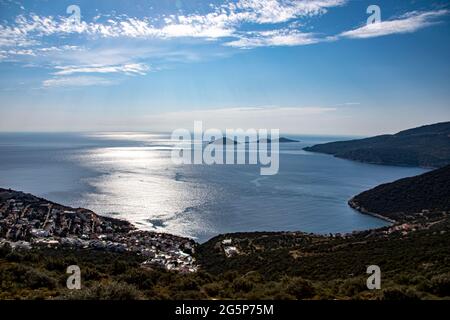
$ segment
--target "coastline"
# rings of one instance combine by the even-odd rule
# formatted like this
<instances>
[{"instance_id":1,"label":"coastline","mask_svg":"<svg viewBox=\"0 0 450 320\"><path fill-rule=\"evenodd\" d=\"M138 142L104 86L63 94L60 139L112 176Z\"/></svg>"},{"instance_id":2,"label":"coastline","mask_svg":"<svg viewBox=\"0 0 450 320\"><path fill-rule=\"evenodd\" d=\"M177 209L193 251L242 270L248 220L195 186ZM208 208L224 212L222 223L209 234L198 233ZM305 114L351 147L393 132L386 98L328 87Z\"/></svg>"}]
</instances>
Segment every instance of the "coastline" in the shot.
<instances>
[{"instance_id":1,"label":"coastline","mask_svg":"<svg viewBox=\"0 0 450 320\"><path fill-rule=\"evenodd\" d=\"M348 205L353 209L357 211L362 214L369 215L383 220L393 224L397 223L399 222L395 220L382 215L377 213L371 212L360 205L356 202L355 197L353 197L348 201Z\"/></svg>"},{"instance_id":2,"label":"coastline","mask_svg":"<svg viewBox=\"0 0 450 320\"><path fill-rule=\"evenodd\" d=\"M179 269L177 263L168 266L161 258L165 251L169 251L172 256L177 248L183 247L182 256L187 250L189 257L186 263L187 268L181 268L189 271L192 264L191 272L197 269L192 258L195 248L201 244L191 238L153 231L144 231L140 230L127 220L107 217L98 214L88 209L68 207L24 192L0 188L0 239L8 242L8 238L26 242L38 246L61 246L103 249L110 251L135 251L149 258L146 265L156 264L163 265L168 269ZM393 224L399 222L382 215L368 211L356 202L353 197L347 202L350 207L362 214L370 215ZM239 232L215 235L203 243L219 237L234 234L252 234L256 232L269 232L264 230L249 232ZM165 245L163 249L155 250L155 245L160 241L174 243L170 245ZM372 231L385 228L381 227L348 232L346 235L362 232ZM277 233L296 234L306 234L300 230L294 231L280 231ZM325 235L313 233L309 234L320 237ZM342 233L335 233L331 236L338 236ZM147 249L146 242L153 250ZM32 211L37 206L37 213ZM178 256L174 260L180 262ZM75 229L72 225L79 224ZM15 228L18 223L20 228Z\"/></svg>"}]
</instances>

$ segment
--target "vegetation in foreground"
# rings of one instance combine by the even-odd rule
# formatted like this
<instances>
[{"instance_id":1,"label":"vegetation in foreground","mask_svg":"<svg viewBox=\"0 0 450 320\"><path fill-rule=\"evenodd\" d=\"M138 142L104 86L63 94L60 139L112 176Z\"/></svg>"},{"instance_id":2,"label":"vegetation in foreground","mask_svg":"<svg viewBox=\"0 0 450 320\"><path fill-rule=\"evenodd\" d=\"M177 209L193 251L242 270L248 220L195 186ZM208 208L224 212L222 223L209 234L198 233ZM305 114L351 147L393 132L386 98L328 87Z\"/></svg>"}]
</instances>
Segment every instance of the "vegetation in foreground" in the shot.
<instances>
[{"instance_id":1,"label":"vegetation in foreground","mask_svg":"<svg viewBox=\"0 0 450 320\"><path fill-rule=\"evenodd\" d=\"M450 246L449 222L445 220L431 229L414 233L406 237L400 235L393 239L336 239L324 237L322 241L316 236L309 240L306 235L287 235L283 233L262 233L226 235L239 243L240 254L229 258L225 257L214 243L220 242L226 236L220 236L200 246L198 258L203 267L199 272L186 274L142 267L141 263L144 259L136 254L114 253L93 250L37 249L22 251L12 250L5 245L0 251L0 299L386 299L390 300L407 299L450 299L450 259L447 251ZM380 265L382 272L382 290L368 290L366 286L366 267L372 264ZM66 290L66 268L70 265L79 265L82 273L82 290Z\"/></svg>"}]
</instances>

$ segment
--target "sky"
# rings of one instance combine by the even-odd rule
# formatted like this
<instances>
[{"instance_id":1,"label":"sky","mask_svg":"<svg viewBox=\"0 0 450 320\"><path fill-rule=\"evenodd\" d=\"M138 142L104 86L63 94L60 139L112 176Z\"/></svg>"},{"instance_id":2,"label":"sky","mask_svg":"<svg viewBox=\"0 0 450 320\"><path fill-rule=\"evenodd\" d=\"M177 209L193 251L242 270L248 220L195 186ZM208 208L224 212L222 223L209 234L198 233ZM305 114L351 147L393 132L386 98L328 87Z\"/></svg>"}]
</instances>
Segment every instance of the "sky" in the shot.
<instances>
[{"instance_id":1,"label":"sky","mask_svg":"<svg viewBox=\"0 0 450 320\"><path fill-rule=\"evenodd\" d=\"M443 0L390 0L386 1L342 0L215 0L208 1L186 0L160 0L36 1L0 0L0 131L143 131L166 132L179 128L192 128L194 120L202 120L205 128L232 128L279 129L283 133L338 135L370 135L395 132L411 127L450 120L450 2Z\"/></svg>"}]
</instances>

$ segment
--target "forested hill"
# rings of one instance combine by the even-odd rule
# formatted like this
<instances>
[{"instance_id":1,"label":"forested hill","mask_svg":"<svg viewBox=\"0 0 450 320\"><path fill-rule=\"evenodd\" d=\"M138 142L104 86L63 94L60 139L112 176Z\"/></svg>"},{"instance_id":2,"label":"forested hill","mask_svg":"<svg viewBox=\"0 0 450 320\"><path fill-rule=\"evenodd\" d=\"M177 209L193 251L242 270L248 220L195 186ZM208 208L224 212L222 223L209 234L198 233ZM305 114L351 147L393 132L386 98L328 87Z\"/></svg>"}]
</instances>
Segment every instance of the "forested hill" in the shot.
<instances>
[{"instance_id":1,"label":"forested hill","mask_svg":"<svg viewBox=\"0 0 450 320\"><path fill-rule=\"evenodd\" d=\"M398 220L424 213L430 214L435 213L450 212L450 165L434 170L418 176L402 179L389 183L380 185L370 190L361 193L349 201L349 204L363 212L375 213L394 220Z\"/></svg>"},{"instance_id":2,"label":"forested hill","mask_svg":"<svg viewBox=\"0 0 450 320\"><path fill-rule=\"evenodd\" d=\"M364 162L376 164L407 166L417 166L434 168L438 168L450 164L450 122L444 122L411 129L405 130L393 135L382 135L369 138L346 141L342 141L320 144L304 148L307 151L331 154L337 157Z\"/></svg>"}]
</instances>

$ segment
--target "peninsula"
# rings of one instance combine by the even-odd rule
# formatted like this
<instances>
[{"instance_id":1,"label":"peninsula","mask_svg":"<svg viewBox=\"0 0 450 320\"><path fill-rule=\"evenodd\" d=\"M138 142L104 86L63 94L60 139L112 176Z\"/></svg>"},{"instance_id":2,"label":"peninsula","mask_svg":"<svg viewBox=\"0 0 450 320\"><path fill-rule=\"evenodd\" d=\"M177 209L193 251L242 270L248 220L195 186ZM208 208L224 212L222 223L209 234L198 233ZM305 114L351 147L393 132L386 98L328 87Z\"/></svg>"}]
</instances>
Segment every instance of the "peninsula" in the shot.
<instances>
[{"instance_id":1,"label":"peninsula","mask_svg":"<svg viewBox=\"0 0 450 320\"><path fill-rule=\"evenodd\" d=\"M304 148L305 151L324 153L333 155L340 158L376 164L403 166L415 166L431 168L438 168L450 164L450 122L443 122L402 131L392 135L387 134L363 139L325 143Z\"/></svg>"}]
</instances>

